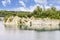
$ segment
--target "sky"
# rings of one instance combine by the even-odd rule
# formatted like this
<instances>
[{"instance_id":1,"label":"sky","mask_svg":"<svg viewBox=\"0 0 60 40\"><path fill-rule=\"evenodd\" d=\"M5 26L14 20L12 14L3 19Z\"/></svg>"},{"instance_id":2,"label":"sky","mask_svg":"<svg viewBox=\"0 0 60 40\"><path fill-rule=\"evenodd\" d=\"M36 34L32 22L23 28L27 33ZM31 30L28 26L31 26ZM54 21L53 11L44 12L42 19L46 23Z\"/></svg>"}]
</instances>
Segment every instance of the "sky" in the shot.
<instances>
[{"instance_id":1,"label":"sky","mask_svg":"<svg viewBox=\"0 0 60 40\"><path fill-rule=\"evenodd\" d=\"M60 9L60 0L0 0L0 10L4 10L13 11L32 11L37 7L35 6L40 6L42 8L47 8L45 9L52 7L50 6L55 6L59 11Z\"/></svg>"}]
</instances>

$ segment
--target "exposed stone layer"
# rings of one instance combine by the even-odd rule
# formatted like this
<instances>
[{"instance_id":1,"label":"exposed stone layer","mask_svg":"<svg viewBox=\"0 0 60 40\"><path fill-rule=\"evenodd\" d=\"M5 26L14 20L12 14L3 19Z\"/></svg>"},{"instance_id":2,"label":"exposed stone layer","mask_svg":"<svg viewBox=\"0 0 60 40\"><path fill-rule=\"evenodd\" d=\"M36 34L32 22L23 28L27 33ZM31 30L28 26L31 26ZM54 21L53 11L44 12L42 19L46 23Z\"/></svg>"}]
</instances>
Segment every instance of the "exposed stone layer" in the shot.
<instances>
[{"instance_id":1,"label":"exposed stone layer","mask_svg":"<svg viewBox=\"0 0 60 40\"><path fill-rule=\"evenodd\" d=\"M24 18L25 17L21 18L17 16L14 17L12 16L8 18L6 22L4 22L5 25L15 25L16 27L19 26L19 27L22 27L22 29L27 28L27 29L44 29L44 30L54 30L54 29L59 29L60 27L59 28L60 20L54 20L54 19L44 18L44 19L38 18L38 19L35 19L35 18L31 19L31 18ZM16 25L18 25L16 26Z\"/></svg>"}]
</instances>

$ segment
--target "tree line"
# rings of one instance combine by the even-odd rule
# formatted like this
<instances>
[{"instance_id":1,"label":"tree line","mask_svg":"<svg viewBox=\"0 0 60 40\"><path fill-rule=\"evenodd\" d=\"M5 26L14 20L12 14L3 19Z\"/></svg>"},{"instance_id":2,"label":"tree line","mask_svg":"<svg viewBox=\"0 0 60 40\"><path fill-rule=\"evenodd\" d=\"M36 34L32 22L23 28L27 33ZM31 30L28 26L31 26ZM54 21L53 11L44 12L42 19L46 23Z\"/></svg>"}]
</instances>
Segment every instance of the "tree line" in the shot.
<instances>
[{"instance_id":1,"label":"tree line","mask_svg":"<svg viewBox=\"0 0 60 40\"><path fill-rule=\"evenodd\" d=\"M29 17L29 18L33 16L33 17L38 18L47 18L56 19L60 19L60 10L58 10L54 7L52 7L47 9L43 9L39 6L37 6L33 12L29 12L21 11L11 11L1 10L0 13L0 17L4 17L7 16L8 17L13 15L14 16L25 17Z\"/></svg>"}]
</instances>

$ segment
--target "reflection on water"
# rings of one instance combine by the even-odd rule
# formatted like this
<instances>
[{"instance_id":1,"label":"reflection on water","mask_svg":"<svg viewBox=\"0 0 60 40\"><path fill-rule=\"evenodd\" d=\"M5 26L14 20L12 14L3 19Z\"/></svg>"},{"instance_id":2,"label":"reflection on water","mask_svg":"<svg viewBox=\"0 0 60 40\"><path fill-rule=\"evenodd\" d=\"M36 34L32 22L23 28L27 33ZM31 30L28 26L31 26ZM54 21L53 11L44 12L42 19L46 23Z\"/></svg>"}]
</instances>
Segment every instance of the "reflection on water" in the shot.
<instances>
[{"instance_id":1,"label":"reflection on water","mask_svg":"<svg viewBox=\"0 0 60 40\"><path fill-rule=\"evenodd\" d=\"M13 28L12 29L8 27L6 28L4 27L6 26L4 26L2 21L0 21L0 40L60 40L59 36L60 38L60 31L50 31L40 32L29 30L31 31L27 30L21 30Z\"/></svg>"},{"instance_id":2,"label":"reflection on water","mask_svg":"<svg viewBox=\"0 0 60 40\"><path fill-rule=\"evenodd\" d=\"M59 38L60 36L59 37L60 33L59 35L60 32L58 31L53 31L55 32L51 31L49 32L41 32L34 34L36 35L35 39L36 37L36 40L38 39L39 40L60 40Z\"/></svg>"}]
</instances>

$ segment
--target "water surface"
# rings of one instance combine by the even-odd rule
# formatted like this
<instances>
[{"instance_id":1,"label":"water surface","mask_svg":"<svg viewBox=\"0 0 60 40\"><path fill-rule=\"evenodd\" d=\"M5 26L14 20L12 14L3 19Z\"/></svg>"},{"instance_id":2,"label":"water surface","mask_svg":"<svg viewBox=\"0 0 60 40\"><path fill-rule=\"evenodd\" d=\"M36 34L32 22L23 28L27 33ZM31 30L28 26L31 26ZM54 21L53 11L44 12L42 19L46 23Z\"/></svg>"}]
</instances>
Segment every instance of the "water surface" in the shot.
<instances>
[{"instance_id":1,"label":"water surface","mask_svg":"<svg viewBox=\"0 0 60 40\"><path fill-rule=\"evenodd\" d=\"M47 31L43 32L45 31L42 32L29 30L25 30L13 29L4 28L6 27L4 26L2 21L0 21L0 40L60 40L60 31Z\"/></svg>"}]
</instances>

